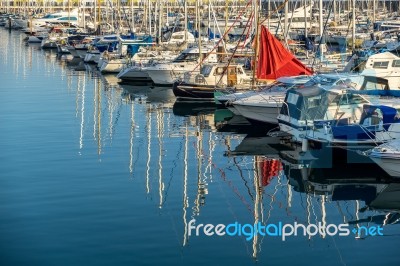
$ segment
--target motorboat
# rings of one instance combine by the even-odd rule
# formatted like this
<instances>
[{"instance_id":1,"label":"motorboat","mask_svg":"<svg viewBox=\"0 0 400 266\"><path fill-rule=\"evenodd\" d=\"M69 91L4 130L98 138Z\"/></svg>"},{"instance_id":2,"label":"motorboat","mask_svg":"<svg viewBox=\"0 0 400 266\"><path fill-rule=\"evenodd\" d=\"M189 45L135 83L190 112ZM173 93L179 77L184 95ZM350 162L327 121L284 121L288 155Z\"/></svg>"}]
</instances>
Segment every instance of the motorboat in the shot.
<instances>
[{"instance_id":1,"label":"motorboat","mask_svg":"<svg viewBox=\"0 0 400 266\"><path fill-rule=\"evenodd\" d=\"M367 155L390 176L400 178L400 139L396 139L389 142L380 145L366 152Z\"/></svg>"}]
</instances>

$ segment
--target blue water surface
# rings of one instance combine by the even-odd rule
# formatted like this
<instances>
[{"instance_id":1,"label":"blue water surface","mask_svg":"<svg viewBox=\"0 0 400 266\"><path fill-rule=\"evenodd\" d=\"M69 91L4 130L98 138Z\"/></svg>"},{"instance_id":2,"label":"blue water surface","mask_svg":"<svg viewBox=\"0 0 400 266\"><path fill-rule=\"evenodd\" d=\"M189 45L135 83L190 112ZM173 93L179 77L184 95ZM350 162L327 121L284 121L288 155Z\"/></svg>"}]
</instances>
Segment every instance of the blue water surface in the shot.
<instances>
[{"instance_id":1,"label":"blue water surface","mask_svg":"<svg viewBox=\"0 0 400 266\"><path fill-rule=\"evenodd\" d=\"M118 84L115 76L103 76L92 66L86 66L68 56L58 56L55 51L42 51L39 44L25 44L23 33L16 31L9 32L2 28L0 34L0 265L291 265L399 265L398 245L400 241L398 219L399 195L396 190L383 199L375 200L392 183L378 181L373 178L352 181L353 187L341 197L332 192L348 183L340 176L323 176L308 180L307 174L298 169L288 170L291 166L277 157L248 155L228 156L245 138L246 134L220 131L216 126L214 109L200 108L200 112L193 114L194 107L189 107L187 115L182 111L177 114L177 104L170 88L150 88L143 86L124 87ZM245 236L212 236L189 234L186 226L194 218L197 224L264 223L340 224L350 222L350 229L362 226L384 226L384 236L358 236L352 233L348 236L292 236L283 241L280 237L260 236L247 240ZM359 189L369 194L364 197L355 194ZM335 179L329 188L327 178Z\"/></svg>"}]
</instances>

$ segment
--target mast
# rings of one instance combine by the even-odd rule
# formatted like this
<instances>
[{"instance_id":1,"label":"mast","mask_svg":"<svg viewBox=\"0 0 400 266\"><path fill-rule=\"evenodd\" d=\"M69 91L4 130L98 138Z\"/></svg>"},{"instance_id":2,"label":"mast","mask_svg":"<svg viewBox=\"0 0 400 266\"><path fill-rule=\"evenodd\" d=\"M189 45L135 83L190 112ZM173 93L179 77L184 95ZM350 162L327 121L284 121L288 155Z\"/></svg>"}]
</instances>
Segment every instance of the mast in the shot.
<instances>
[{"instance_id":1,"label":"mast","mask_svg":"<svg viewBox=\"0 0 400 266\"><path fill-rule=\"evenodd\" d=\"M97 30L97 0L95 0L94 3L94 28L96 32Z\"/></svg>"},{"instance_id":2,"label":"mast","mask_svg":"<svg viewBox=\"0 0 400 266\"><path fill-rule=\"evenodd\" d=\"M98 19L99 27L101 27L101 21L102 23L101 18L102 17L101 10L101 0L98 0Z\"/></svg>"},{"instance_id":3,"label":"mast","mask_svg":"<svg viewBox=\"0 0 400 266\"><path fill-rule=\"evenodd\" d=\"M288 1L285 1L284 10L284 33L283 31L284 37L285 45L287 45L287 38L289 29L288 16Z\"/></svg>"},{"instance_id":4,"label":"mast","mask_svg":"<svg viewBox=\"0 0 400 266\"><path fill-rule=\"evenodd\" d=\"M188 36L187 31L187 22L188 24L187 15L188 15L187 12L187 1L185 0L184 3L184 23L185 39L184 39L186 43L187 41Z\"/></svg>"},{"instance_id":5,"label":"mast","mask_svg":"<svg viewBox=\"0 0 400 266\"><path fill-rule=\"evenodd\" d=\"M324 60L323 59L323 50L321 45L325 43L323 40L323 16L322 12L323 6L323 0L319 0L319 24L320 42L319 48L320 56L320 61ZM354 1L356 0L352 0Z\"/></svg>"},{"instance_id":6,"label":"mast","mask_svg":"<svg viewBox=\"0 0 400 266\"><path fill-rule=\"evenodd\" d=\"M333 5L334 19L335 24L337 20L336 3L336 0L333 0Z\"/></svg>"},{"instance_id":7,"label":"mast","mask_svg":"<svg viewBox=\"0 0 400 266\"><path fill-rule=\"evenodd\" d=\"M257 6L258 4L257 0L253 0L254 18L254 23L256 32L255 33L255 50L253 58L253 64L252 68L253 68L252 84L252 88L254 88L255 84L256 76L256 67L258 55L259 41L259 17L258 10Z\"/></svg>"},{"instance_id":8,"label":"mast","mask_svg":"<svg viewBox=\"0 0 400 266\"><path fill-rule=\"evenodd\" d=\"M376 21L376 0L373 0L373 19L372 20L374 24Z\"/></svg>"},{"instance_id":9,"label":"mast","mask_svg":"<svg viewBox=\"0 0 400 266\"><path fill-rule=\"evenodd\" d=\"M355 49L355 41L356 29L355 10L356 0L352 0L352 26L353 24L352 33L352 50L354 53Z\"/></svg>"},{"instance_id":10,"label":"mast","mask_svg":"<svg viewBox=\"0 0 400 266\"><path fill-rule=\"evenodd\" d=\"M228 28L228 1L225 1L225 31L224 31L226 36Z\"/></svg>"},{"instance_id":11,"label":"mast","mask_svg":"<svg viewBox=\"0 0 400 266\"><path fill-rule=\"evenodd\" d=\"M152 33L152 18L151 5L151 1L149 0L148 3L148 18L149 22L148 20L149 35L153 34Z\"/></svg>"},{"instance_id":12,"label":"mast","mask_svg":"<svg viewBox=\"0 0 400 266\"><path fill-rule=\"evenodd\" d=\"M203 59L201 45L202 45L201 40L200 23L200 19L199 4L197 0L196 2L196 25L198 33L198 37L199 53L199 69L201 69L202 61Z\"/></svg>"},{"instance_id":13,"label":"mast","mask_svg":"<svg viewBox=\"0 0 400 266\"><path fill-rule=\"evenodd\" d=\"M158 32L158 44L162 43L161 42L162 34L162 30L161 32L162 28L162 1L158 1L159 12L158 16L159 15Z\"/></svg>"},{"instance_id":14,"label":"mast","mask_svg":"<svg viewBox=\"0 0 400 266\"><path fill-rule=\"evenodd\" d=\"M209 0L208 5L208 21L207 26L208 24L207 28L208 27L207 31L208 33L211 29L211 24L210 26L211 20L211 0ZM214 34L215 36L215 32L214 30ZM209 36L210 38L210 35Z\"/></svg>"},{"instance_id":15,"label":"mast","mask_svg":"<svg viewBox=\"0 0 400 266\"><path fill-rule=\"evenodd\" d=\"M271 9L271 0L268 0L268 12L267 17L268 15L268 21L267 19L268 23L268 25L267 23L268 27L268 30L270 30L270 23Z\"/></svg>"},{"instance_id":16,"label":"mast","mask_svg":"<svg viewBox=\"0 0 400 266\"><path fill-rule=\"evenodd\" d=\"M307 43L308 34L308 30L307 28L308 24L307 26L308 14L309 12L308 11L307 0L304 0L304 11L305 25L304 32L305 40ZM306 48L306 58L308 58L308 51ZM311 10L311 5L310 8Z\"/></svg>"},{"instance_id":17,"label":"mast","mask_svg":"<svg viewBox=\"0 0 400 266\"><path fill-rule=\"evenodd\" d=\"M134 11L133 0L130 0L131 12L131 29L132 33L135 32L134 27L134 23L135 25L134 20L135 16L134 15Z\"/></svg>"},{"instance_id":18,"label":"mast","mask_svg":"<svg viewBox=\"0 0 400 266\"><path fill-rule=\"evenodd\" d=\"M82 2L80 2L81 7L82 8L78 10L81 10L82 14L82 26L85 32L86 32L86 25L85 8L86 8L84 3Z\"/></svg>"},{"instance_id":19,"label":"mast","mask_svg":"<svg viewBox=\"0 0 400 266\"><path fill-rule=\"evenodd\" d=\"M70 22L70 0L68 0L68 4L67 2L68 6L68 27L71 27Z\"/></svg>"},{"instance_id":20,"label":"mast","mask_svg":"<svg viewBox=\"0 0 400 266\"><path fill-rule=\"evenodd\" d=\"M105 5L105 16L107 20L107 24L109 22L109 18L108 11L110 7L111 9L111 24L113 28L113 33L114 31L114 13L115 13L113 9L113 1L107 1Z\"/></svg>"}]
</instances>

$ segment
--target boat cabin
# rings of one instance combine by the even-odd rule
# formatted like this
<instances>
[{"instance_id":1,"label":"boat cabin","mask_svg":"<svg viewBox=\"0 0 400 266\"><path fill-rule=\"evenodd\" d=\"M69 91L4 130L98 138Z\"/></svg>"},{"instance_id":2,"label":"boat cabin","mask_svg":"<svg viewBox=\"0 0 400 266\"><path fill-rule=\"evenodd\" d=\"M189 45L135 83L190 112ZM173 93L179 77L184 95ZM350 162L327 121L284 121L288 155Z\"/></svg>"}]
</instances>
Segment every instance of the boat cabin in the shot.
<instances>
[{"instance_id":1,"label":"boat cabin","mask_svg":"<svg viewBox=\"0 0 400 266\"><path fill-rule=\"evenodd\" d=\"M221 63L219 64L206 64L201 66L200 72L187 72L184 76L184 82L189 83L201 84L205 85L226 86L234 86L240 84L250 84L251 80L251 76L247 75L244 70L243 65L237 64L226 65L226 64Z\"/></svg>"}]
</instances>

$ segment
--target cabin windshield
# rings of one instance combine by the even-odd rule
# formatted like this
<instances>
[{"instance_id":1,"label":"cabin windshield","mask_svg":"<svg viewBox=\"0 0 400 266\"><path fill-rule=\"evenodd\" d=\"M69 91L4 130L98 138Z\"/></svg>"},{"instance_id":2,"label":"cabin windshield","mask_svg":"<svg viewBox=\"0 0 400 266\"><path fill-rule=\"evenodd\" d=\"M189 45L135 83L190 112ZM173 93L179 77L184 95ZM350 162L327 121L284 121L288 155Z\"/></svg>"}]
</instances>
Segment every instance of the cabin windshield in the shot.
<instances>
[{"instance_id":1,"label":"cabin windshield","mask_svg":"<svg viewBox=\"0 0 400 266\"><path fill-rule=\"evenodd\" d=\"M293 84L280 82L276 82L268 87L267 88L268 91L275 92L284 92L288 90L289 89L293 89L302 88L303 86L303 84Z\"/></svg>"},{"instance_id":2,"label":"cabin windshield","mask_svg":"<svg viewBox=\"0 0 400 266\"><path fill-rule=\"evenodd\" d=\"M65 21L72 20L76 21L77 19L77 17L63 17L57 20L61 21Z\"/></svg>"},{"instance_id":3,"label":"cabin windshield","mask_svg":"<svg viewBox=\"0 0 400 266\"><path fill-rule=\"evenodd\" d=\"M353 94L346 94L348 93L341 95L337 95L332 101L330 105L334 104L339 105L352 105L365 104L369 103L367 100L359 95Z\"/></svg>"},{"instance_id":4,"label":"cabin windshield","mask_svg":"<svg viewBox=\"0 0 400 266\"><path fill-rule=\"evenodd\" d=\"M287 115L294 119L301 120L317 120L324 119L328 108L328 104L335 98L337 94L314 87L309 89L303 93L301 91L291 90L287 93L285 101L287 103L282 106L281 110L281 114Z\"/></svg>"},{"instance_id":5,"label":"cabin windshield","mask_svg":"<svg viewBox=\"0 0 400 266\"><path fill-rule=\"evenodd\" d=\"M334 78L323 76L316 76L314 77L304 84L305 87L309 87L314 86L319 84L320 85L332 85L340 79L338 78Z\"/></svg>"},{"instance_id":6,"label":"cabin windshield","mask_svg":"<svg viewBox=\"0 0 400 266\"><path fill-rule=\"evenodd\" d=\"M199 56L199 54L197 53L182 53L173 61L178 63L181 62L193 62L198 60Z\"/></svg>"},{"instance_id":7,"label":"cabin windshield","mask_svg":"<svg viewBox=\"0 0 400 266\"><path fill-rule=\"evenodd\" d=\"M46 15L42 18L46 19L49 19L63 17L60 15L55 15L47 14L49 15Z\"/></svg>"}]
</instances>

